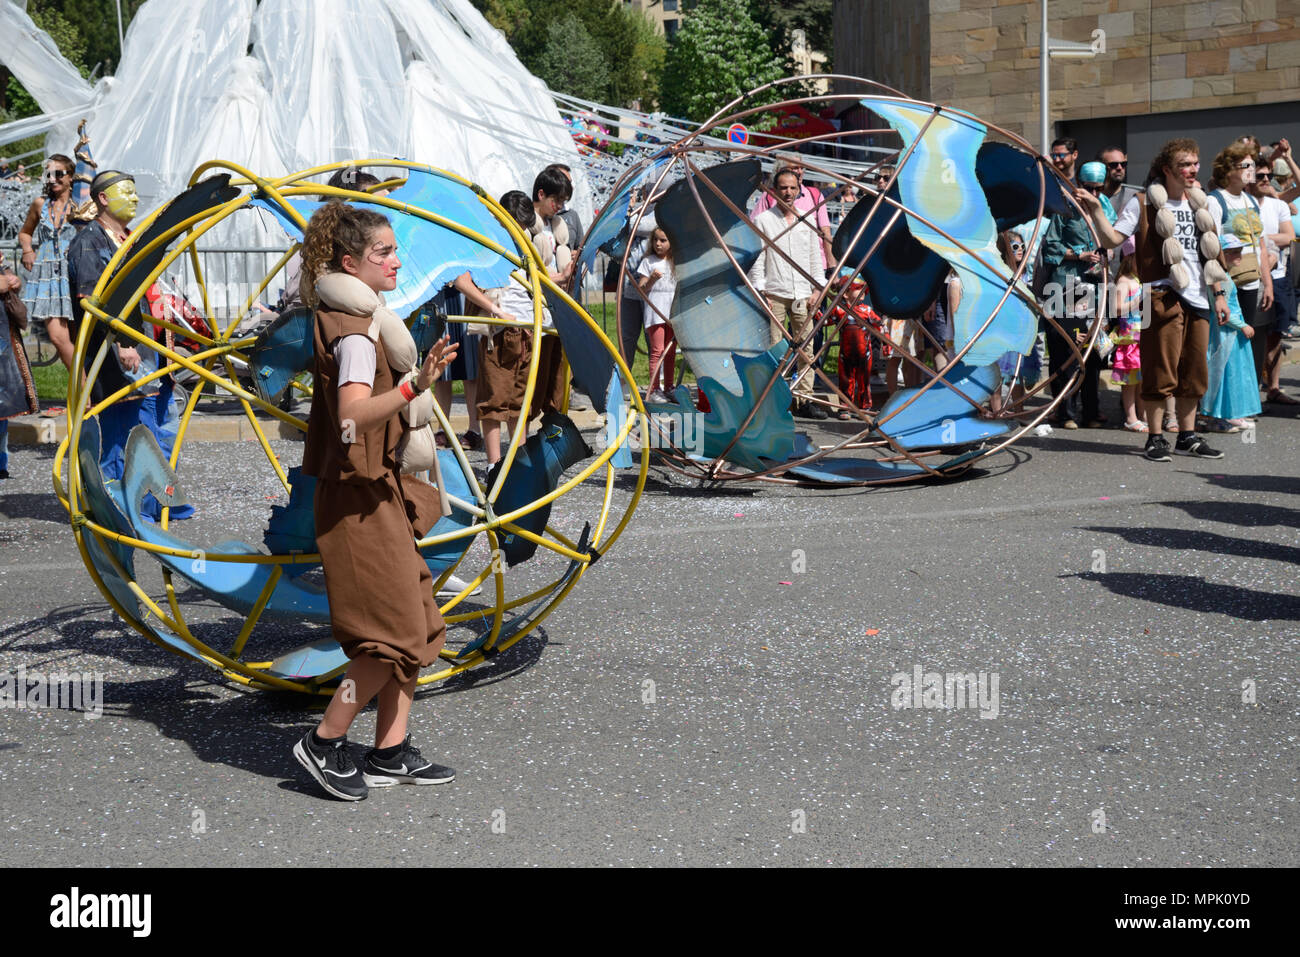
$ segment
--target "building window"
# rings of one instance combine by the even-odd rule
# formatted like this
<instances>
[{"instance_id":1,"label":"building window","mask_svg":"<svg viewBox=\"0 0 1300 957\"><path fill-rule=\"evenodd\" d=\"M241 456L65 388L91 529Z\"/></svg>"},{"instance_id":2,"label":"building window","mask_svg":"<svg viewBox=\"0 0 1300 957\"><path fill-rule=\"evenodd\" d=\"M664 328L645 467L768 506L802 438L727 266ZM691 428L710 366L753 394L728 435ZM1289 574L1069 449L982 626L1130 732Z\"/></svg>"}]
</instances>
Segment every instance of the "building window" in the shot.
<instances>
[{"instance_id":1,"label":"building window","mask_svg":"<svg viewBox=\"0 0 1300 957\"><path fill-rule=\"evenodd\" d=\"M680 22L677 18L670 20L664 20L664 26L665 36L670 39L676 34L680 26Z\"/></svg>"},{"instance_id":2,"label":"building window","mask_svg":"<svg viewBox=\"0 0 1300 957\"><path fill-rule=\"evenodd\" d=\"M663 10L666 12L672 12L678 10L678 5L677 0L663 0Z\"/></svg>"}]
</instances>

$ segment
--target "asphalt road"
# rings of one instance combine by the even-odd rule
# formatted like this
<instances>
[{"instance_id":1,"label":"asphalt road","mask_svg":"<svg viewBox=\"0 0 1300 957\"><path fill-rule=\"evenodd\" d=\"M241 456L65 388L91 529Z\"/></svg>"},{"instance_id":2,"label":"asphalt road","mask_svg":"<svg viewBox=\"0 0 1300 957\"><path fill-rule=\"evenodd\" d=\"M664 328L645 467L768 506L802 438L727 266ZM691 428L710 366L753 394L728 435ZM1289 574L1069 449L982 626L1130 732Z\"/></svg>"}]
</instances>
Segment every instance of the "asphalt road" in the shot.
<instances>
[{"instance_id":1,"label":"asphalt road","mask_svg":"<svg viewBox=\"0 0 1300 957\"><path fill-rule=\"evenodd\" d=\"M416 743L460 773L447 787L391 789L354 805L326 799L291 758L291 745L314 721L320 704L232 687L201 666L163 653L119 623L82 569L62 512L50 494L50 450L18 449L0 497L0 672L104 674L104 715L95 721L69 710L0 710L0 861L7 865L886 865L1300 865L1297 751L1300 481L1295 478L1300 416L1265 414L1252 443L1219 436L1226 459L1152 464L1139 458L1140 439L1117 430L1068 432L1020 443L963 481L862 490L685 487L656 472L630 529L539 631L474 675L421 694L411 720ZM254 442L199 445L181 473L202 511L187 535L255 540L277 486ZM925 672L985 673L984 708L893 707L917 665ZM585 486L557 505L556 522L582 522L599 491ZM366 711L352 737L364 745L375 720Z\"/></svg>"}]
</instances>

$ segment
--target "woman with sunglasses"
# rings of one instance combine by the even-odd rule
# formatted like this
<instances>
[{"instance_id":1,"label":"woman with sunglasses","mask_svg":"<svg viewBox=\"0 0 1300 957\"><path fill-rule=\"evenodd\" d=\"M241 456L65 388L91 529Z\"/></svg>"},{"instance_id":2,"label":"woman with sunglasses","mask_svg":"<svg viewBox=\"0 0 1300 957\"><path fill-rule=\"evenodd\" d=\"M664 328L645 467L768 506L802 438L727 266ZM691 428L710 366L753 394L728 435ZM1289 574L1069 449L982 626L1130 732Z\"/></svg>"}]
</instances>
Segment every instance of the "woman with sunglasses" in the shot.
<instances>
[{"instance_id":1,"label":"woman with sunglasses","mask_svg":"<svg viewBox=\"0 0 1300 957\"><path fill-rule=\"evenodd\" d=\"M1265 250L1263 242L1263 225L1259 203L1247 190L1255 184L1257 148L1240 139L1223 150L1215 157L1212 174L1214 189L1208 193L1208 208L1222 235L1232 234L1243 242L1243 254L1229 273L1236 288L1244 321L1256 331L1252 340L1257 378L1264 383L1268 337L1273 325L1273 288L1270 270L1265 267Z\"/></svg>"},{"instance_id":2,"label":"woman with sunglasses","mask_svg":"<svg viewBox=\"0 0 1300 957\"><path fill-rule=\"evenodd\" d=\"M74 162L64 154L52 154L45 164L43 195L33 201L19 236L22 266L29 272L25 301L32 321L45 322L48 336L66 367L71 370L74 352L69 323L73 313L68 284L66 252L77 231L70 215L73 211L71 192Z\"/></svg>"}]
</instances>

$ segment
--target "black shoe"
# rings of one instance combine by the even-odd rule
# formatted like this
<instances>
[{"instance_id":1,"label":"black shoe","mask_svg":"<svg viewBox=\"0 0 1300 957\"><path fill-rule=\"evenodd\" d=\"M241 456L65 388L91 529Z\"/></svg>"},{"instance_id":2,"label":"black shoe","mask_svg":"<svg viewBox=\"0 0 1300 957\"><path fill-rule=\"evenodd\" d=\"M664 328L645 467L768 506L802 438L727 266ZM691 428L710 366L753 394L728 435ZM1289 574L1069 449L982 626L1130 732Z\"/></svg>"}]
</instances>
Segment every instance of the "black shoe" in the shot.
<instances>
[{"instance_id":1,"label":"black shoe","mask_svg":"<svg viewBox=\"0 0 1300 957\"><path fill-rule=\"evenodd\" d=\"M10 478L10 475L7 469L0 469L0 480L5 480Z\"/></svg>"},{"instance_id":2,"label":"black shoe","mask_svg":"<svg viewBox=\"0 0 1300 957\"><path fill-rule=\"evenodd\" d=\"M1143 454L1147 460L1157 462L1171 462L1170 446L1167 440L1161 435L1153 435L1148 438Z\"/></svg>"},{"instance_id":3,"label":"black shoe","mask_svg":"<svg viewBox=\"0 0 1300 957\"><path fill-rule=\"evenodd\" d=\"M367 798L368 790L362 774L357 768L348 751L346 736L324 745L318 745L314 740L314 732L310 731L294 746L293 753L298 761L329 794L346 801L359 801Z\"/></svg>"},{"instance_id":4,"label":"black shoe","mask_svg":"<svg viewBox=\"0 0 1300 957\"><path fill-rule=\"evenodd\" d=\"M368 753L364 763L364 780L369 787L378 788L389 787L399 784L430 785L450 782L456 777L453 769L435 764L422 757L418 748L411 746L409 734L394 756L380 758L376 749Z\"/></svg>"},{"instance_id":5,"label":"black shoe","mask_svg":"<svg viewBox=\"0 0 1300 957\"><path fill-rule=\"evenodd\" d=\"M802 417L814 420L824 420L828 418L828 414L825 408L818 404L806 401L801 404L798 414Z\"/></svg>"},{"instance_id":6,"label":"black shoe","mask_svg":"<svg viewBox=\"0 0 1300 957\"><path fill-rule=\"evenodd\" d=\"M1174 446L1174 451L1179 454L1208 459L1220 459L1224 457L1224 453L1211 447L1199 436L1194 433L1185 433L1180 435Z\"/></svg>"}]
</instances>

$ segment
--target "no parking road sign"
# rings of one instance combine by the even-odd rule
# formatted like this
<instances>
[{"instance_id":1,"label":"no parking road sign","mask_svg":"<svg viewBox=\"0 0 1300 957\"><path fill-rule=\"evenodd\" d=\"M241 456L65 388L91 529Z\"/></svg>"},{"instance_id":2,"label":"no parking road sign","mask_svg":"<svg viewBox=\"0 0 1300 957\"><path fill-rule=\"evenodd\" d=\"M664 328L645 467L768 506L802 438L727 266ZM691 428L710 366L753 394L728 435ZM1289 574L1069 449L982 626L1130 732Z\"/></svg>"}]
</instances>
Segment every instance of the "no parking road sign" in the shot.
<instances>
[{"instance_id":1,"label":"no parking road sign","mask_svg":"<svg viewBox=\"0 0 1300 957\"><path fill-rule=\"evenodd\" d=\"M746 145L748 141L748 130L742 123L735 123L728 128L728 140L732 143L742 145Z\"/></svg>"}]
</instances>

